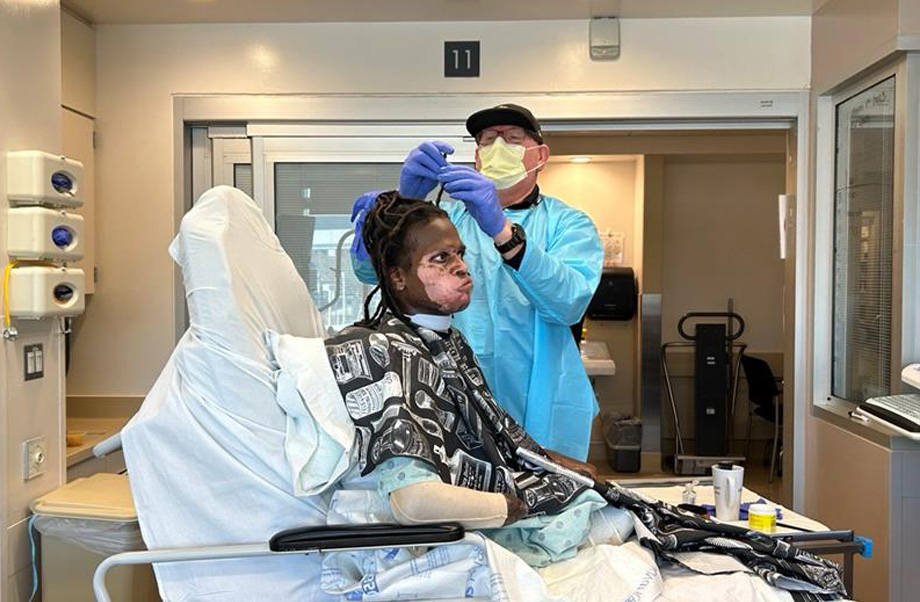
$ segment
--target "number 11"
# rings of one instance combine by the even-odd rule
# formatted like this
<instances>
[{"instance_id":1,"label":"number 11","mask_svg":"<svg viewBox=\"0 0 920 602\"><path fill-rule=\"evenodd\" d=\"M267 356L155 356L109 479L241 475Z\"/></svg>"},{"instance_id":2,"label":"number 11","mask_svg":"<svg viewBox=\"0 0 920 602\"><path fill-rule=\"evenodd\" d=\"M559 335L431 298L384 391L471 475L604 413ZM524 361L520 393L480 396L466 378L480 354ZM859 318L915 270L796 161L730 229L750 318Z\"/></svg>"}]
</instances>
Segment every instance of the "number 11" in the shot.
<instances>
[{"instance_id":1,"label":"number 11","mask_svg":"<svg viewBox=\"0 0 920 602\"><path fill-rule=\"evenodd\" d=\"M460 60L459 62L460 55L460 51L457 49L453 49L452 51L454 55L455 63L455 69L460 70ZM471 52L469 48L463 51L466 55L466 68L468 71L471 67Z\"/></svg>"}]
</instances>

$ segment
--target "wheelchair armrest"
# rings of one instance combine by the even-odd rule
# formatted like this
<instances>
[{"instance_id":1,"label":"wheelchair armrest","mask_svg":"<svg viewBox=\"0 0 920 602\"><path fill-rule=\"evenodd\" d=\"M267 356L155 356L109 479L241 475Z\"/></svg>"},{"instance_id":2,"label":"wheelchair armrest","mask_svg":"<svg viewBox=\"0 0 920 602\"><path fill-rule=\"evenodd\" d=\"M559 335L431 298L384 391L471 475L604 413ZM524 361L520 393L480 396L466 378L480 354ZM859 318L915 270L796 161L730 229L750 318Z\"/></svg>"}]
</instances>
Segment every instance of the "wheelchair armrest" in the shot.
<instances>
[{"instance_id":1,"label":"wheelchair armrest","mask_svg":"<svg viewBox=\"0 0 920 602\"><path fill-rule=\"evenodd\" d=\"M246 558L268 556L279 553L303 553L352 549L392 548L420 545L440 545L453 543L462 540L465 534L463 527L458 524L446 523L440 524L409 526L394 524L340 525L298 528L282 531L272 537L269 544L237 544L217 546L160 549L136 552L126 552L107 557L96 568L93 580L93 587L97 602L111 602L105 583L107 572L115 566L176 562Z\"/></svg>"},{"instance_id":2,"label":"wheelchair armrest","mask_svg":"<svg viewBox=\"0 0 920 602\"><path fill-rule=\"evenodd\" d=\"M301 552L375 548L401 547L419 545L436 545L458 541L464 537L464 530L461 525L453 523L408 526L404 525L382 523L384 524L338 525L316 526L290 529L277 533L270 539L269 547L272 552Z\"/></svg>"}]
</instances>

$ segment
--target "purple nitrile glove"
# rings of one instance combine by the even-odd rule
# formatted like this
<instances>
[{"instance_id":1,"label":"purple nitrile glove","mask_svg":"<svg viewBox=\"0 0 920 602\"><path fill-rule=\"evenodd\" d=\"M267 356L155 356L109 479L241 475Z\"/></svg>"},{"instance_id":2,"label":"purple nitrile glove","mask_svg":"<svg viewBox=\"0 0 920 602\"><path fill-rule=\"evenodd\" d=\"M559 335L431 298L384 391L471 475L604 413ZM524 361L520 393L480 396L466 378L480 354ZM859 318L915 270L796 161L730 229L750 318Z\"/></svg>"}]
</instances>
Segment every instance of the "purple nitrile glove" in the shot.
<instances>
[{"instance_id":1,"label":"purple nitrile glove","mask_svg":"<svg viewBox=\"0 0 920 602\"><path fill-rule=\"evenodd\" d=\"M440 169L438 180L444 185L444 189L451 197L464 203L468 211L483 231L492 238L502 231L506 221L494 183L489 179L470 167L459 165L449 165Z\"/></svg>"},{"instance_id":2,"label":"purple nitrile glove","mask_svg":"<svg viewBox=\"0 0 920 602\"><path fill-rule=\"evenodd\" d=\"M405 161L400 173L399 192L403 197L418 199L424 199L438 184L439 169L448 164L444 156L455 153L453 147L443 141L426 141L410 152Z\"/></svg>"},{"instance_id":3,"label":"purple nitrile glove","mask_svg":"<svg viewBox=\"0 0 920 602\"><path fill-rule=\"evenodd\" d=\"M364 244L362 235L364 222L368 213L375 203L378 196L384 191L372 191L363 194L357 198L354 202L351 220L354 225L355 233L351 248L352 253L361 261L365 261L369 259L369 255Z\"/></svg>"}]
</instances>

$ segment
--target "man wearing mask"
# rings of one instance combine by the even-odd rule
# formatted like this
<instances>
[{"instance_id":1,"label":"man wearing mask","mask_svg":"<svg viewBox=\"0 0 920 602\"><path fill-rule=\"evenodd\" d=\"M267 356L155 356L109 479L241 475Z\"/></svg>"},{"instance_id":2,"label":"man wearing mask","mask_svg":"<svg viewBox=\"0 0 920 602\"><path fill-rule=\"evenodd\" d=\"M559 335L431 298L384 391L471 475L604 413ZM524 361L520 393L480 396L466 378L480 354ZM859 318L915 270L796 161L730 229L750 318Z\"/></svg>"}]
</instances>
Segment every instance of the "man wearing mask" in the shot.
<instances>
[{"instance_id":1,"label":"man wearing mask","mask_svg":"<svg viewBox=\"0 0 920 602\"><path fill-rule=\"evenodd\" d=\"M580 321L598 284L603 262L603 249L591 218L556 198L540 194L536 179L550 156L539 123L528 109L514 104L504 104L472 114L465 125L477 143L475 168L447 163L446 157L455 150L441 141L425 142L410 153L401 171L399 191L405 197L424 198L440 183L456 203L446 209L467 249L466 260L476 285L469 308L455 315L455 324L469 341L500 404L544 447L583 461L587 456L592 422L598 407L570 328ZM371 284L377 280L360 240L363 219L377 195L371 192L357 199L353 212L357 233L353 247L353 265L360 280Z\"/></svg>"}]
</instances>

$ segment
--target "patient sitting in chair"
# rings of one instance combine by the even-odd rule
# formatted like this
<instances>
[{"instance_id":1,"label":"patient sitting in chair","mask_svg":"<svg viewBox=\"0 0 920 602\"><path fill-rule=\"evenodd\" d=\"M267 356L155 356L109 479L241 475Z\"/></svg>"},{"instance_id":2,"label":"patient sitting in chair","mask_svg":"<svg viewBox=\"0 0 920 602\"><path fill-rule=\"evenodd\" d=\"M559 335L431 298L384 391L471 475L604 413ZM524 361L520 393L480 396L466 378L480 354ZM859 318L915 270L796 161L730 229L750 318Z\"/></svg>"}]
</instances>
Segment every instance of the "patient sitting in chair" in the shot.
<instances>
[{"instance_id":1,"label":"patient sitting in chair","mask_svg":"<svg viewBox=\"0 0 920 602\"><path fill-rule=\"evenodd\" d=\"M446 213L431 203L401 197L395 192L382 193L365 221L363 236L378 277L381 301L374 312L369 311L374 293L366 299L364 320L345 329L325 342L330 364L358 434L358 471L376 480L378 493L386 497L398 523L458 522L471 529L479 529L536 567L573 556L589 534L592 512L607 507L599 494L563 476L528 470L515 455L519 447L546 453L495 401L474 354L463 335L451 325L451 316L468 306L474 284L464 262L464 246ZM593 467L555 454L550 457L570 468L594 475ZM631 532L631 520L626 512L609 507L605 512L621 515L606 517Z\"/></svg>"}]
</instances>

